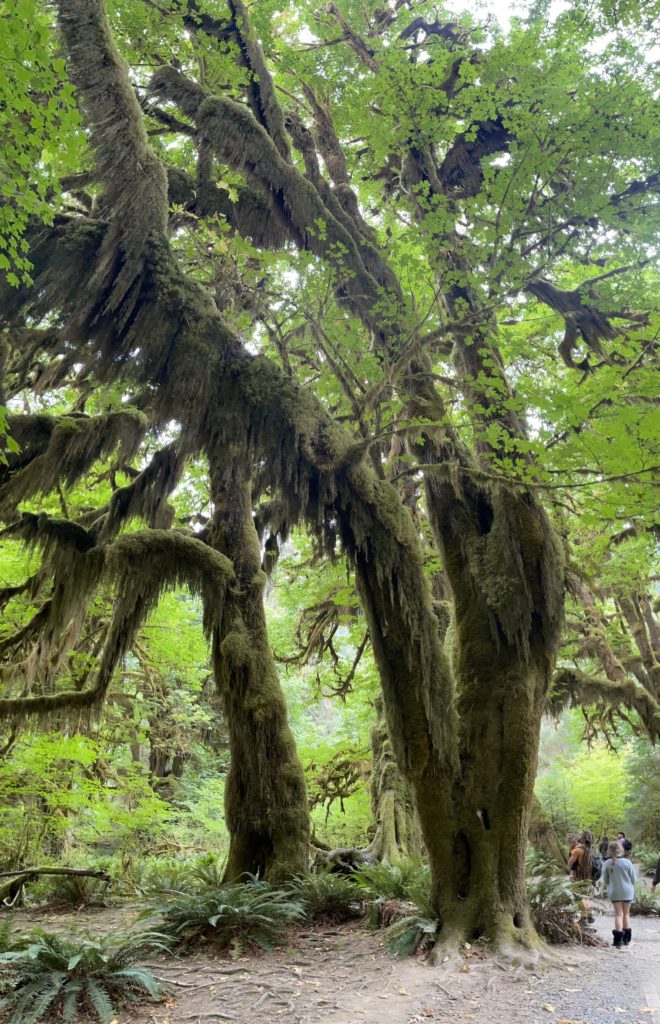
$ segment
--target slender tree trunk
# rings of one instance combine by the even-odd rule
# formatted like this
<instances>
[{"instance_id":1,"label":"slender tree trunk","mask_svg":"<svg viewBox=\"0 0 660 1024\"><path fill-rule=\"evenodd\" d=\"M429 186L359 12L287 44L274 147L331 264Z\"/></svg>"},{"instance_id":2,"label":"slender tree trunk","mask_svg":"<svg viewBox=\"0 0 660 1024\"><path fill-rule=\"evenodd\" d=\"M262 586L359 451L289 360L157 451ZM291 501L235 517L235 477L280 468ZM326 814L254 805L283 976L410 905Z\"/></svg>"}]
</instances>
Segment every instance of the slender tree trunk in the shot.
<instances>
[{"instance_id":1,"label":"slender tree trunk","mask_svg":"<svg viewBox=\"0 0 660 1024\"><path fill-rule=\"evenodd\" d=\"M371 797L373 818L376 824L376 831L368 852L373 858L394 864L403 859L421 857L423 848L420 826L415 807L412 789L403 774L399 770L387 729L382 700L376 701L377 719L371 731L371 741L373 756L373 768L371 784Z\"/></svg>"},{"instance_id":2,"label":"slender tree trunk","mask_svg":"<svg viewBox=\"0 0 660 1024\"><path fill-rule=\"evenodd\" d=\"M548 856L564 869L566 865L567 858L549 815L537 797L533 797L531 816L528 834L529 841L536 851L542 852Z\"/></svg>"},{"instance_id":3,"label":"slender tree trunk","mask_svg":"<svg viewBox=\"0 0 660 1024\"><path fill-rule=\"evenodd\" d=\"M226 782L225 797L226 822L230 833L230 847L225 879L232 882L248 872L273 880L309 870L309 821L304 774L287 721L286 707L268 640L262 596L266 578L260 567L261 557L259 541L253 524L249 464L243 453L209 452L214 515L210 535L211 544L232 560L237 578L236 588L227 595L221 627L214 639L214 672L222 696L229 735L231 763Z\"/></svg>"}]
</instances>

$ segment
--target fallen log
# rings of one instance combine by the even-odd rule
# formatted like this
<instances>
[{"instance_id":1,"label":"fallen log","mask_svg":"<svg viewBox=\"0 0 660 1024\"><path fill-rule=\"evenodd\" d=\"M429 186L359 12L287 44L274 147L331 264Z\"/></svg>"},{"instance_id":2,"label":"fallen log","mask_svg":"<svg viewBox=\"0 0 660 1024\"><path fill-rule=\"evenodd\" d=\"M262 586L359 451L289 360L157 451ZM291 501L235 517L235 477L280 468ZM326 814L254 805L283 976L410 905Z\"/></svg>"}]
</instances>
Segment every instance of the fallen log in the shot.
<instances>
[{"instance_id":1,"label":"fallen log","mask_svg":"<svg viewBox=\"0 0 660 1024\"><path fill-rule=\"evenodd\" d=\"M50 875L90 877L105 881L106 887L112 882L112 878L106 871L91 869L78 869L48 866L20 869L10 871L0 872L0 879L9 879L0 889L0 900L4 906L11 909L18 903L26 883L39 875Z\"/></svg>"}]
</instances>

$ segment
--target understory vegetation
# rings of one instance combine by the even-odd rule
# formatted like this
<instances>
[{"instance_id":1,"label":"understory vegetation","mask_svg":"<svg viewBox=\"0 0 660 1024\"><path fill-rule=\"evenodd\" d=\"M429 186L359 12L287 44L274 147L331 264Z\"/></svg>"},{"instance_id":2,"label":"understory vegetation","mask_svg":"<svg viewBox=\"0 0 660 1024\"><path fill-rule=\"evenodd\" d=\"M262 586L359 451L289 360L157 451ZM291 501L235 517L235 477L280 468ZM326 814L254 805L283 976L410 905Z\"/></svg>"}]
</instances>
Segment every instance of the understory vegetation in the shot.
<instances>
[{"instance_id":1,"label":"understory vegetation","mask_svg":"<svg viewBox=\"0 0 660 1024\"><path fill-rule=\"evenodd\" d=\"M396 956L474 947L487 954L594 939L579 920L583 892L566 877L569 836L587 828L600 837L628 833L640 878L634 913L659 913L647 883L660 855L660 603L658 595L658 109L648 68L655 43L647 3L530 2L499 20L457 0L445 8L423 0L258 0L9 0L0 15L0 98L0 919L1 1010L13 1024L89 1014L108 1022L128 1000L165 997L150 959L205 951L234 958L286 944L313 924L380 928ZM147 929L104 940L42 932L12 936L2 920L102 905L128 911Z\"/></svg>"}]
</instances>

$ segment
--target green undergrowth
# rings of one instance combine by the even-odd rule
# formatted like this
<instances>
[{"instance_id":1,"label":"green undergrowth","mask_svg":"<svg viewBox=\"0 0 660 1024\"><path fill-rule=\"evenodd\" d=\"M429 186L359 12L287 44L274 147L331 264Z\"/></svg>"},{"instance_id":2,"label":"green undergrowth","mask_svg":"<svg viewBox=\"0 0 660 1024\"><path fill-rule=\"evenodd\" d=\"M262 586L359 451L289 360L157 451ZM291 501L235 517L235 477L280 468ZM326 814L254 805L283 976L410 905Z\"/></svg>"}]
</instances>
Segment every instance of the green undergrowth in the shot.
<instances>
[{"instance_id":1,"label":"green undergrowth","mask_svg":"<svg viewBox=\"0 0 660 1024\"><path fill-rule=\"evenodd\" d=\"M660 917L660 894L654 894L642 883L638 883L635 887L635 897L631 906L630 911L631 915L636 916L641 916Z\"/></svg>"},{"instance_id":2,"label":"green undergrowth","mask_svg":"<svg viewBox=\"0 0 660 1024\"><path fill-rule=\"evenodd\" d=\"M360 917L364 912L364 895L355 882L353 877L340 874L319 873L295 878L290 884L290 890L293 896L300 900L304 906L306 919L310 921L333 923L337 923Z\"/></svg>"},{"instance_id":3,"label":"green undergrowth","mask_svg":"<svg viewBox=\"0 0 660 1024\"><path fill-rule=\"evenodd\" d=\"M170 890L157 893L148 901L144 913L158 929L169 937L177 948L189 949L201 945L208 945L219 951L225 950L235 954L254 947L268 951L285 940L289 930L305 921L305 905L290 888L274 888L264 881L253 880L243 884L228 885L220 888L196 886L185 891Z\"/></svg>"},{"instance_id":4,"label":"green undergrowth","mask_svg":"<svg viewBox=\"0 0 660 1024\"><path fill-rule=\"evenodd\" d=\"M169 947L166 937L150 932L103 938L98 940L80 936L65 937L35 930L12 942L5 942L6 949L0 954L0 1012L6 1013L9 1024L34 1024L46 1020L69 1022L83 1018L96 1020L108 1024L115 1019L119 1006L141 1002L146 997L156 1000L162 999L167 990L148 969L138 963L147 956L168 951Z\"/></svg>"},{"instance_id":5,"label":"green undergrowth","mask_svg":"<svg viewBox=\"0 0 660 1024\"><path fill-rule=\"evenodd\" d=\"M643 844L635 844L632 854L633 861L638 865L639 871L641 876L653 875L660 856L660 850L654 846Z\"/></svg>"}]
</instances>

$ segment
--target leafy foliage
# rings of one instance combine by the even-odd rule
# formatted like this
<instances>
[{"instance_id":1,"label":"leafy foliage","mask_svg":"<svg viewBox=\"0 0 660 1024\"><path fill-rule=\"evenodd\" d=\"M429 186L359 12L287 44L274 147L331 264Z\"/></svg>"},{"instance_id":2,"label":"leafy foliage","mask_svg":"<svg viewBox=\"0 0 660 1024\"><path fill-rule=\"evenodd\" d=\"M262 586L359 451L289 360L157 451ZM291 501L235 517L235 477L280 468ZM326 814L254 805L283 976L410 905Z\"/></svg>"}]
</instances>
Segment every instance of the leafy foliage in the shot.
<instances>
[{"instance_id":1,"label":"leafy foliage","mask_svg":"<svg viewBox=\"0 0 660 1024\"><path fill-rule=\"evenodd\" d=\"M654 894L642 883L638 883L635 887L635 896L630 908L631 915L660 917L660 894Z\"/></svg>"},{"instance_id":2,"label":"leafy foliage","mask_svg":"<svg viewBox=\"0 0 660 1024\"><path fill-rule=\"evenodd\" d=\"M580 941L580 931L578 925L578 906L574 889L566 878L557 877L546 872L528 879L528 894L532 915L536 929L541 936L551 943L558 944Z\"/></svg>"},{"instance_id":3,"label":"leafy foliage","mask_svg":"<svg viewBox=\"0 0 660 1024\"><path fill-rule=\"evenodd\" d=\"M384 933L386 942L391 953L397 956L411 956L419 952L432 947L439 929L439 921L414 914L402 918L388 927Z\"/></svg>"},{"instance_id":4,"label":"leafy foliage","mask_svg":"<svg viewBox=\"0 0 660 1024\"><path fill-rule=\"evenodd\" d=\"M244 884L230 885L217 890L172 891L151 899L147 904L149 917L157 919L159 930L171 937L177 946L187 948L201 944L210 945L219 950L228 949L235 952L252 947L268 950L285 941L287 929L305 920L305 904L291 889L276 889L264 881L253 880Z\"/></svg>"},{"instance_id":5,"label":"leafy foliage","mask_svg":"<svg viewBox=\"0 0 660 1024\"><path fill-rule=\"evenodd\" d=\"M71 1023L82 1013L93 1015L102 1024L107 1024L114 1019L119 1005L126 1002L137 1003L146 995L156 1000L164 995L165 989L147 968L140 966L138 962L151 953L169 949L164 937L154 933L134 934L121 938L106 938L98 940L76 936L69 938L43 932L33 932L10 944L5 952L0 953L0 966L12 974L12 989L0 999L0 1007L11 1012L10 1024L35 1024L46 1017Z\"/></svg>"},{"instance_id":6,"label":"leafy foliage","mask_svg":"<svg viewBox=\"0 0 660 1024\"><path fill-rule=\"evenodd\" d=\"M355 879L346 875L321 872L296 878L291 884L291 894L303 903L307 918L313 921L342 922L361 916L363 912L363 895L355 884Z\"/></svg>"},{"instance_id":7,"label":"leafy foliage","mask_svg":"<svg viewBox=\"0 0 660 1024\"><path fill-rule=\"evenodd\" d=\"M0 164L0 271L5 272L10 283L18 285L20 280L29 280L30 265L24 233L29 218L37 216L50 224L53 214L49 190L58 187L58 175L74 168L79 155L76 135L80 120L75 104L73 88L66 78L64 60L52 50L48 14L37 0L8 0L0 16L0 109L13 112L13 118L4 117Z\"/></svg>"},{"instance_id":8,"label":"leafy foliage","mask_svg":"<svg viewBox=\"0 0 660 1024\"><path fill-rule=\"evenodd\" d=\"M635 843L633 854L634 860L639 866L640 875L652 875L660 858L660 849L641 843Z\"/></svg>"},{"instance_id":9,"label":"leafy foliage","mask_svg":"<svg viewBox=\"0 0 660 1024\"><path fill-rule=\"evenodd\" d=\"M385 862L363 867L356 873L355 879L359 887L372 898L384 900L413 900L422 912L430 913L430 872L427 865L415 860L405 860L393 865Z\"/></svg>"}]
</instances>

